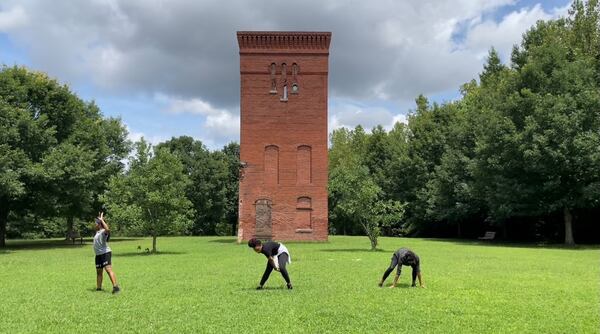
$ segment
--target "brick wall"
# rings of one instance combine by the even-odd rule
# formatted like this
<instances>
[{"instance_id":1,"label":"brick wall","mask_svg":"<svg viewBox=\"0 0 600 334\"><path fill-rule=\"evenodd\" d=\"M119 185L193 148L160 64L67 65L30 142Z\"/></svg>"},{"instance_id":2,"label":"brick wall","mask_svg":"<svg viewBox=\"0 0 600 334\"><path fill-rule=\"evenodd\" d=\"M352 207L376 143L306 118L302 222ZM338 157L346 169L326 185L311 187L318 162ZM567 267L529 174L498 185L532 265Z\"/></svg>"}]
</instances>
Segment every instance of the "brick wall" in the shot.
<instances>
[{"instance_id":1,"label":"brick wall","mask_svg":"<svg viewBox=\"0 0 600 334\"><path fill-rule=\"evenodd\" d=\"M237 32L240 49L241 100L241 125L240 158L244 164L240 186L239 219L239 240L247 240L255 236L280 240L304 240L327 241L328 231L327 183L328 175L327 146L327 106L328 60L331 33L275 32ZM261 225L257 231L257 205L261 206L258 219ZM296 93L292 88L295 83L298 89ZM283 92L287 85L287 94ZM281 100L287 95L287 101Z\"/></svg>"}]
</instances>

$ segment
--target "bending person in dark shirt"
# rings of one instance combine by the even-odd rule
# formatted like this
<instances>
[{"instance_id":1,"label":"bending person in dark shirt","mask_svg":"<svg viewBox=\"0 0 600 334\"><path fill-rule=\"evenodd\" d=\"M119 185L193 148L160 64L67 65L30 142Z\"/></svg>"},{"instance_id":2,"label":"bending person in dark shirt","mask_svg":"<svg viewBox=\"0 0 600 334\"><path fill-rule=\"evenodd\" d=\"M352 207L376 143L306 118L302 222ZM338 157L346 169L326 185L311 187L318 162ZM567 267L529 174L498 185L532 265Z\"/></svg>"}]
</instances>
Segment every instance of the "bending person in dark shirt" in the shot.
<instances>
[{"instance_id":1,"label":"bending person in dark shirt","mask_svg":"<svg viewBox=\"0 0 600 334\"><path fill-rule=\"evenodd\" d=\"M410 250L406 248L400 248L393 254L389 268L385 271L383 276L379 284L380 287L382 287L384 282L392 271L397 265L397 273L392 284L389 288L394 288L397 283L401 273L401 269L402 265L411 266L412 268L412 287L416 287L416 279L418 276L420 287L425 288L425 286L423 283L420 268L420 259L415 253Z\"/></svg>"},{"instance_id":2,"label":"bending person in dark shirt","mask_svg":"<svg viewBox=\"0 0 600 334\"><path fill-rule=\"evenodd\" d=\"M261 290L268 279L273 269L280 272L287 284L287 289L292 289L292 285L286 268L286 264L291 263L291 258L287 249L283 244L271 241L263 243L258 239L253 238L248 241L248 246L258 253L261 253L267 257L267 265L257 290Z\"/></svg>"}]
</instances>

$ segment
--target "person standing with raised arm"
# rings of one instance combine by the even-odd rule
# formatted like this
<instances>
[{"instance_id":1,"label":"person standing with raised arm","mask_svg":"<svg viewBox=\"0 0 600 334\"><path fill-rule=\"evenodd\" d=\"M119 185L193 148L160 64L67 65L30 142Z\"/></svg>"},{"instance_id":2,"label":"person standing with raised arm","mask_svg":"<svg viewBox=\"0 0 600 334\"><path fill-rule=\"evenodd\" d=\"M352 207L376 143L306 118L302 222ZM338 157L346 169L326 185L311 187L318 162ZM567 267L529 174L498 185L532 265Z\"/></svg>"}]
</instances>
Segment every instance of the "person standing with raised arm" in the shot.
<instances>
[{"instance_id":1,"label":"person standing with raised arm","mask_svg":"<svg viewBox=\"0 0 600 334\"><path fill-rule=\"evenodd\" d=\"M112 269L111 256L112 258L112 250L108 245L108 241L110 237L110 229L104 219L104 212L100 212L99 216L95 221L95 225L96 233L94 237L93 247L96 255L95 260L97 276L97 286L96 291L102 291L103 273L103 269L106 271L112 283L113 287L112 293L115 294L121 291L120 290L115 275Z\"/></svg>"}]
</instances>

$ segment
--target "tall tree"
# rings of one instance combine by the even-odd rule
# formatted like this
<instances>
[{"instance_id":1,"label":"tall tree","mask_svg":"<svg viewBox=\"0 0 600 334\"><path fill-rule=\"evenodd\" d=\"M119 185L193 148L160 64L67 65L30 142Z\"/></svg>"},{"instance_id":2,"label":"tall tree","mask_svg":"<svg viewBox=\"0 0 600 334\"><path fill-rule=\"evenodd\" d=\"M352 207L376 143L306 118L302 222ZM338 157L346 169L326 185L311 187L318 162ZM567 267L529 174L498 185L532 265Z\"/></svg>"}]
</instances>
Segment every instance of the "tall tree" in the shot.
<instances>
[{"instance_id":1,"label":"tall tree","mask_svg":"<svg viewBox=\"0 0 600 334\"><path fill-rule=\"evenodd\" d=\"M108 177L118 172L122 167L121 160L128 152L125 129L119 120L103 119L99 109L92 103L86 103L80 99L65 86L39 72L33 72L21 67L3 67L0 71L0 149L3 154L1 159L0 184L0 246L5 245L5 231L9 216L22 217L31 211L44 218L59 215L71 222L73 217L82 217L92 213L91 204L106 184Z\"/></svg>"},{"instance_id":2,"label":"tall tree","mask_svg":"<svg viewBox=\"0 0 600 334\"><path fill-rule=\"evenodd\" d=\"M191 232L196 235L214 235L216 225L223 219L226 202L226 185L229 172L227 162L220 153L211 152L199 141L187 136L175 138L158 145L158 149L165 148L177 156L182 162L186 172L189 177L191 182L187 185L185 193L187 198L191 201L196 212Z\"/></svg>"},{"instance_id":3,"label":"tall tree","mask_svg":"<svg viewBox=\"0 0 600 334\"><path fill-rule=\"evenodd\" d=\"M382 227L397 222L402 218L404 207L397 201L383 199L381 189L376 183L370 173L365 161L369 137L360 126L352 131L344 129L335 130L332 136L332 146L330 150L330 162L329 185L330 202L335 203L331 209L334 219L339 218L344 219L344 224L351 222L358 225L369 238L372 250L376 249Z\"/></svg>"},{"instance_id":4,"label":"tall tree","mask_svg":"<svg viewBox=\"0 0 600 334\"><path fill-rule=\"evenodd\" d=\"M158 236L185 233L192 225L192 218L194 214L192 203L185 197L185 191L190 182L183 165L178 157L164 148L158 149L153 153L151 147L143 139L136 143L136 155L130 159L130 168L125 174L112 177L109 184L109 189L101 198L106 204L110 215L117 226L127 232L139 235L147 235L152 237L152 253L157 252L156 242Z\"/></svg>"},{"instance_id":5,"label":"tall tree","mask_svg":"<svg viewBox=\"0 0 600 334\"><path fill-rule=\"evenodd\" d=\"M565 244L574 244L573 225L573 210L597 205L600 194L600 100L600 89L597 78L598 48L593 46L598 44L598 6L596 1L589 1L586 6L575 0L569 18L546 22L542 21L525 34L521 45L513 50L513 67L510 73L501 77L484 90L501 92L494 103L488 106L491 110L487 132L482 133L478 147L478 170L492 214L499 218L520 215L540 215L561 211L564 219Z\"/></svg>"}]
</instances>

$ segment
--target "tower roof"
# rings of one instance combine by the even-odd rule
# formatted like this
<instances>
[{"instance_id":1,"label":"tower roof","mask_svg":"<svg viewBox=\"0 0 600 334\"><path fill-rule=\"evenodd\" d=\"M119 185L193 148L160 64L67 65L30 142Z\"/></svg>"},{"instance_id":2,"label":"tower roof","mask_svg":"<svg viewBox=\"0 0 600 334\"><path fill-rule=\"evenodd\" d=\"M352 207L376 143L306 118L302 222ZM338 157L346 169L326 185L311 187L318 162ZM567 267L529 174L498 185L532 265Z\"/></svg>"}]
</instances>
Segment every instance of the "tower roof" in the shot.
<instances>
[{"instance_id":1,"label":"tower roof","mask_svg":"<svg viewBox=\"0 0 600 334\"><path fill-rule=\"evenodd\" d=\"M331 32L294 32L272 31L238 31L237 36L240 53L279 53L287 51L297 53L321 53L328 54L331 37Z\"/></svg>"}]
</instances>

